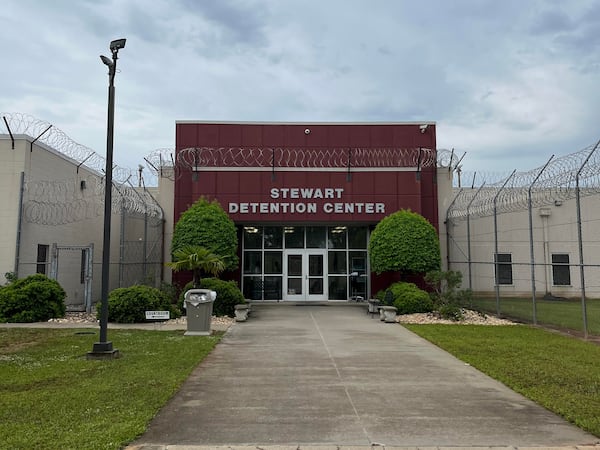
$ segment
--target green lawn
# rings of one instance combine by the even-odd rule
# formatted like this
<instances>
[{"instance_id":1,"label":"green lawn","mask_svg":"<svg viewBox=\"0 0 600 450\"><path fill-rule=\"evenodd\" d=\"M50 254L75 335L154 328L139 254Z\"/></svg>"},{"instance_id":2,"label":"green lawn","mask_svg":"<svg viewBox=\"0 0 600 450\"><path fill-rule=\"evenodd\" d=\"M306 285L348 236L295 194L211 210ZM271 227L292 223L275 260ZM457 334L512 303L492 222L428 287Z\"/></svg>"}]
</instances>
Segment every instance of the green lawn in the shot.
<instances>
[{"instance_id":1,"label":"green lawn","mask_svg":"<svg viewBox=\"0 0 600 450\"><path fill-rule=\"evenodd\" d=\"M86 354L98 338L97 333L89 334L90 330L64 330L9 328L0 330L0 449L118 449L144 432L148 423L156 413L177 390L196 365L214 348L220 337L183 336L183 331L136 331L111 330L109 338L122 355L120 359L104 361L86 359Z\"/></svg>"},{"instance_id":2,"label":"green lawn","mask_svg":"<svg viewBox=\"0 0 600 450\"><path fill-rule=\"evenodd\" d=\"M536 299L537 323L583 332L583 326L581 300L544 300ZM528 322L533 322L533 307L531 298L522 298L500 297L500 311L502 316ZM588 333L600 336L600 299L587 299L587 313ZM486 312L496 314L496 298L489 298L475 297L471 308Z\"/></svg>"},{"instance_id":3,"label":"green lawn","mask_svg":"<svg viewBox=\"0 0 600 450\"><path fill-rule=\"evenodd\" d=\"M409 329L478 369L582 428L600 437L600 346L592 343L527 326L425 325L404 325Z\"/></svg>"}]
</instances>

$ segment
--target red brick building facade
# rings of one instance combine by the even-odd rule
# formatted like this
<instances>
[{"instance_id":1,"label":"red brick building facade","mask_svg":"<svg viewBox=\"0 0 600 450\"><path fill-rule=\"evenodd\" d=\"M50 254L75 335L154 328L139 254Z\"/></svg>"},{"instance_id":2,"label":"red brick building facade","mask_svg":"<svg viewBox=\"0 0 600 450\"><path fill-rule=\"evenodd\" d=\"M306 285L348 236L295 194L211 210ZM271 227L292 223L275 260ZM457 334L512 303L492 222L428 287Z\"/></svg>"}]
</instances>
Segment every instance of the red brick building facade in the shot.
<instances>
[{"instance_id":1,"label":"red brick building facade","mask_svg":"<svg viewBox=\"0 0 600 450\"><path fill-rule=\"evenodd\" d=\"M347 300L353 297L367 297L388 285L392 275L376 276L369 271L368 244L369 233L382 218L400 209L409 209L421 214L438 228L435 123L336 124L320 123L225 123L182 121L176 123L176 150L177 166L190 168L178 175L175 186L175 220L198 198L216 199L238 227L240 240L240 272L234 275L247 298L258 300L299 300L304 301Z\"/></svg>"}]
</instances>

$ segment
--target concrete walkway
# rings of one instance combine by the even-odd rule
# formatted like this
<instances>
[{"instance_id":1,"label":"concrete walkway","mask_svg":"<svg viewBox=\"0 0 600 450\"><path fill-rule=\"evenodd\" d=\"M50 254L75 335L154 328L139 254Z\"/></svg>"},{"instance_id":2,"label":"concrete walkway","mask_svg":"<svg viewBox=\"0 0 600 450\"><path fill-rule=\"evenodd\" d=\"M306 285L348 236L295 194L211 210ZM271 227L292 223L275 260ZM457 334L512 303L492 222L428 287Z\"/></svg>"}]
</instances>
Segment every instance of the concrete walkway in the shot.
<instances>
[{"instance_id":1,"label":"concrete walkway","mask_svg":"<svg viewBox=\"0 0 600 450\"><path fill-rule=\"evenodd\" d=\"M364 307L269 305L254 306L250 321L234 325L215 350L196 368L180 390L155 418L144 435L128 448L155 449L261 448L332 448L385 446L390 447L569 447L594 445L599 439L584 432L396 324L386 324L368 316Z\"/></svg>"}]
</instances>

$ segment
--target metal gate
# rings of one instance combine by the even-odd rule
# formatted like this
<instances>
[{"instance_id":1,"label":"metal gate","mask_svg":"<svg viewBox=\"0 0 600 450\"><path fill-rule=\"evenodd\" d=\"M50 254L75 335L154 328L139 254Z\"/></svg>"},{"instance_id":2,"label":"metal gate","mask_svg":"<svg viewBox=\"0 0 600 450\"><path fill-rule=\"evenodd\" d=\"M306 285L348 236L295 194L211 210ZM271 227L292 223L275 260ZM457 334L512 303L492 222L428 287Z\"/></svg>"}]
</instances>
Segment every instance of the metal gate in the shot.
<instances>
[{"instance_id":1,"label":"metal gate","mask_svg":"<svg viewBox=\"0 0 600 450\"><path fill-rule=\"evenodd\" d=\"M64 246L53 243L51 249L49 278L57 280L66 292L66 296L65 303L68 311L85 311L90 313L92 309L93 253L93 243L86 246Z\"/></svg>"}]
</instances>

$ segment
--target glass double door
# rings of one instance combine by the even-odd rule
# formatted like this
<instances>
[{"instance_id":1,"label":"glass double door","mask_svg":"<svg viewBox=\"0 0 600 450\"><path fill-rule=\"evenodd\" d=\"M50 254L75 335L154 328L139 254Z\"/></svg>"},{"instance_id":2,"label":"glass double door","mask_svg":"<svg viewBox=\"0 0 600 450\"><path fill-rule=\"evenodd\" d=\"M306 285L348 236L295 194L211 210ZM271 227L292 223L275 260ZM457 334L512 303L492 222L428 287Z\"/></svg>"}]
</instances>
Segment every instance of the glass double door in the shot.
<instances>
[{"instance_id":1,"label":"glass double door","mask_svg":"<svg viewBox=\"0 0 600 450\"><path fill-rule=\"evenodd\" d=\"M296 250L288 250L284 251L284 279L283 300L298 301L317 301L328 300L327 289L326 258L327 253L325 250L300 249Z\"/></svg>"}]
</instances>

